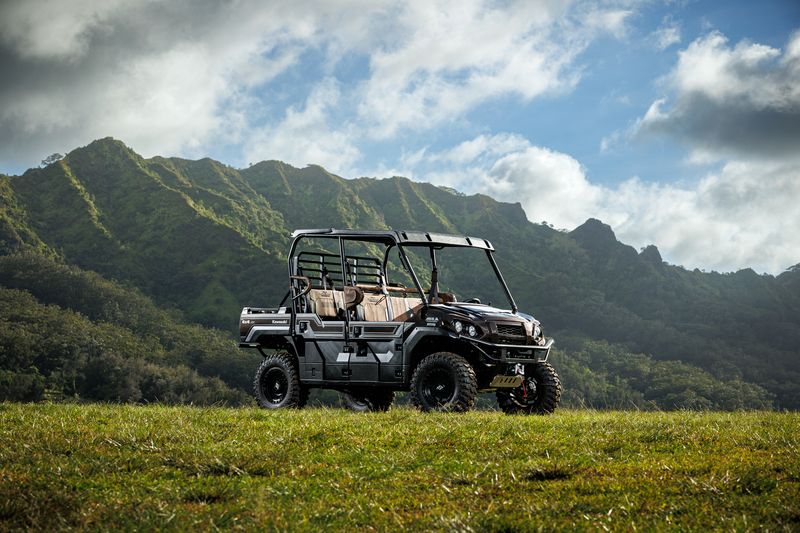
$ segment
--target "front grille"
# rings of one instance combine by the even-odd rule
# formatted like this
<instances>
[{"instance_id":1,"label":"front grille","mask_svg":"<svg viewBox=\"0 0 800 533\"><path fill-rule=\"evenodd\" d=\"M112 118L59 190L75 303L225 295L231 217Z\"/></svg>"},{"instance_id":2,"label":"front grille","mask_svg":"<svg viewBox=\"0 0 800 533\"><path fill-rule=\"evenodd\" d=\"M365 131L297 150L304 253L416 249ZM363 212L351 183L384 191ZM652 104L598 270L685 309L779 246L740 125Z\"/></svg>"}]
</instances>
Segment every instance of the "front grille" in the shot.
<instances>
[{"instance_id":1,"label":"front grille","mask_svg":"<svg viewBox=\"0 0 800 533\"><path fill-rule=\"evenodd\" d=\"M526 339L525 329L523 325L496 324L497 328L498 335L504 337L508 337L515 338L523 340Z\"/></svg>"}]
</instances>

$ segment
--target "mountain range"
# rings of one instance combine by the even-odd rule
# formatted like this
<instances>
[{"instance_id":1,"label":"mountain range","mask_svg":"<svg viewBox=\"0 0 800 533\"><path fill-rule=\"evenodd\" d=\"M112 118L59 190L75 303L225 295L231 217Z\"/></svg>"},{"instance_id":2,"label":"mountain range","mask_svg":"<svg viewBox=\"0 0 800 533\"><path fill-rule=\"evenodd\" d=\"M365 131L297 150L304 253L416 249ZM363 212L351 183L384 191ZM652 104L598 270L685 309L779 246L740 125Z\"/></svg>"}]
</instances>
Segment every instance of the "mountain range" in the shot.
<instances>
[{"instance_id":1,"label":"mountain range","mask_svg":"<svg viewBox=\"0 0 800 533\"><path fill-rule=\"evenodd\" d=\"M208 390L218 391L219 400L240 402L254 361L234 349L234 330L239 311L244 305L274 305L286 293L286 255L291 231L296 228L331 227L370 229L391 228L482 236L495 244L497 260L521 309L535 315L558 343L553 362L563 375L567 403L601 407L674 408L800 408L800 265L773 277L746 269L733 273L704 272L667 264L653 245L639 251L618 241L609 226L592 218L570 232L531 222L521 206L398 177L345 179L314 165L299 169L278 161L265 161L239 170L210 159L143 158L119 141L107 138L70 152L64 158L18 176L0 175L0 299L0 396L14 399L73 396L126 401L214 401ZM441 276L458 295L481 296L493 273L456 259ZM124 395L117 384L96 392L88 364L113 357L132 375ZM53 322L67 322L86 335L72 338L68 355L58 353ZM127 349L115 346L114 334L126 334ZM87 346L85 336L102 340L100 348ZM147 389L145 379L166 385Z\"/></svg>"}]
</instances>

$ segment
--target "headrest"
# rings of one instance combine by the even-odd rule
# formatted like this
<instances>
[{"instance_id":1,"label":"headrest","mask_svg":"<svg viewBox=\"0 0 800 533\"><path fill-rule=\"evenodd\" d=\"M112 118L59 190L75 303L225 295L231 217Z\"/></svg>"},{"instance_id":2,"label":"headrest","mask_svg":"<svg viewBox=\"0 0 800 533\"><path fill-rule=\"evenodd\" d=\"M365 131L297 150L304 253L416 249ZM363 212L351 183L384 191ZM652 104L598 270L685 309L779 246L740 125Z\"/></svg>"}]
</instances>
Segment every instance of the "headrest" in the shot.
<instances>
[{"instance_id":1,"label":"headrest","mask_svg":"<svg viewBox=\"0 0 800 533\"><path fill-rule=\"evenodd\" d=\"M343 290L344 298L344 304L346 309L350 309L361 303L364 297L364 293L360 288L352 286L344 286Z\"/></svg>"}]
</instances>

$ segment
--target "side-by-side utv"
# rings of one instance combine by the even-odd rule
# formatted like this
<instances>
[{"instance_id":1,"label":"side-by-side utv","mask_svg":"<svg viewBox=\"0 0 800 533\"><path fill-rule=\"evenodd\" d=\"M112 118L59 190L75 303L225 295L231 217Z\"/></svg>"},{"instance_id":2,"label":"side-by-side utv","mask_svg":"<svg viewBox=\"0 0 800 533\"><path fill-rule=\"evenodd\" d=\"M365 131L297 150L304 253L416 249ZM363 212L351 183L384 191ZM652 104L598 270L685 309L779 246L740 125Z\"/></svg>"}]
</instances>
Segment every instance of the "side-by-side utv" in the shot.
<instances>
[{"instance_id":1,"label":"side-by-side utv","mask_svg":"<svg viewBox=\"0 0 800 533\"><path fill-rule=\"evenodd\" d=\"M505 413L552 414L560 399L561 387L557 373L547 361L554 340L545 338L537 320L519 311L494 259L491 242L479 238L408 231L368 231L315 229L294 231L288 258L289 291L277 308L244 307L240 319L240 347L258 349L264 357L253 383L258 404L266 408L303 407L312 387L341 391L347 406L360 411L389 409L397 391L408 391L413 405L424 411L465 411L473 408L478 392L495 392L499 406ZM475 297L459 302L453 293L440 291L438 252L469 248L485 251L486 266L469 263L469 269L491 269L507 301L508 309L485 304Z\"/></svg>"}]
</instances>

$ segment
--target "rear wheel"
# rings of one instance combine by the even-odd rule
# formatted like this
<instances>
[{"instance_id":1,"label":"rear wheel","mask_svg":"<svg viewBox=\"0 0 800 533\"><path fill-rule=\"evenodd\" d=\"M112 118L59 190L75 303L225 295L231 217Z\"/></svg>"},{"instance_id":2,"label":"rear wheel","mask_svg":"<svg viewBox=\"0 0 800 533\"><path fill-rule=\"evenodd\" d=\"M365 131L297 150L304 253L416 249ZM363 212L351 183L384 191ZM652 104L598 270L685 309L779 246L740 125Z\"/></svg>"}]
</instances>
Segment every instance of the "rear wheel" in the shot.
<instances>
[{"instance_id":1,"label":"rear wheel","mask_svg":"<svg viewBox=\"0 0 800 533\"><path fill-rule=\"evenodd\" d=\"M300 385L294 358L285 352L278 352L265 358L257 370L254 382L254 393L258 403L262 407L272 409L287 407L303 407L308 397L308 390Z\"/></svg>"},{"instance_id":2,"label":"rear wheel","mask_svg":"<svg viewBox=\"0 0 800 533\"><path fill-rule=\"evenodd\" d=\"M497 390L496 396L500 409L508 414L537 414L544 415L553 413L559 403L561 394L561 385L559 377L552 366L548 363L539 363L526 366L522 385L518 388Z\"/></svg>"},{"instance_id":3,"label":"rear wheel","mask_svg":"<svg viewBox=\"0 0 800 533\"><path fill-rule=\"evenodd\" d=\"M394 390L382 389L375 389L371 390L352 390L348 392L342 392L341 395L345 406L349 409L356 412L365 412L372 411L383 412L388 411L394 401L395 395Z\"/></svg>"},{"instance_id":4,"label":"rear wheel","mask_svg":"<svg viewBox=\"0 0 800 533\"><path fill-rule=\"evenodd\" d=\"M412 376L410 398L413 405L423 411L447 411L462 412L467 411L474 406L477 394L477 379L473 368L464 358L456 354L447 352L440 352L429 355L423 359L415 369Z\"/></svg>"}]
</instances>

